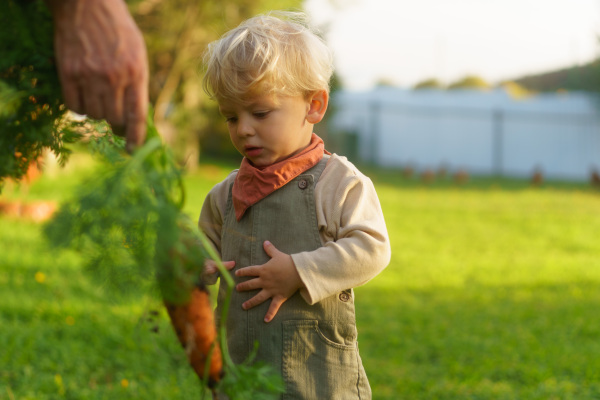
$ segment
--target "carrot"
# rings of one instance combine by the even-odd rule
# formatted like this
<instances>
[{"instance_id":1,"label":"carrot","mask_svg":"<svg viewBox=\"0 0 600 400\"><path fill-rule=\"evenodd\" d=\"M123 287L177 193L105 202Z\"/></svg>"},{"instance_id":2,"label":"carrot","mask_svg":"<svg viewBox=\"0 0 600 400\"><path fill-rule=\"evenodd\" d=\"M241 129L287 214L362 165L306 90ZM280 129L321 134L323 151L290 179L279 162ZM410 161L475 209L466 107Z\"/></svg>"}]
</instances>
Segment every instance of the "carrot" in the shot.
<instances>
[{"instance_id":1,"label":"carrot","mask_svg":"<svg viewBox=\"0 0 600 400\"><path fill-rule=\"evenodd\" d=\"M222 355L218 344L214 318L208 291L202 286L198 286L193 289L189 301L183 304L175 304L164 302L173 327L181 344L185 348L189 361L199 378L204 380L206 375L208 376L208 386L213 389L223 376L223 368ZM204 370L208 365L208 371ZM207 361L210 356L210 362Z\"/></svg>"}]
</instances>

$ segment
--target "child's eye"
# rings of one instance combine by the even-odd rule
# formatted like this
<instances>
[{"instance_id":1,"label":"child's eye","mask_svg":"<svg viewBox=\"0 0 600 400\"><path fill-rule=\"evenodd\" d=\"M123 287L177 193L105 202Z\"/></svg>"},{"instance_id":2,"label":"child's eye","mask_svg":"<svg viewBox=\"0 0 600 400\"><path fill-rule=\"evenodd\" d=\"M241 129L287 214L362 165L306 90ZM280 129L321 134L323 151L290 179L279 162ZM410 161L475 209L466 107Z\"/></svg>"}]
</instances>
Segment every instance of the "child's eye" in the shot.
<instances>
[{"instance_id":1,"label":"child's eye","mask_svg":"<svg viewBox=\"0 0 600 400\"><path fill-rule=\"evenodd\" d=\"M226 117L226 122L229 123L233 123L237 122L237 118L235 117Z\"/></svg>"},{"instance_id":2,"label":"child's eye","mask_svg":"<svg viewBox=\"0 0 600 400\"><path fill-rule=\"evenodd\" d=\"M269 111L261 111L257 112L254 112L253 115L257 118L261 119L267 117L269 113Z\"/></svg>"}]
</instances>

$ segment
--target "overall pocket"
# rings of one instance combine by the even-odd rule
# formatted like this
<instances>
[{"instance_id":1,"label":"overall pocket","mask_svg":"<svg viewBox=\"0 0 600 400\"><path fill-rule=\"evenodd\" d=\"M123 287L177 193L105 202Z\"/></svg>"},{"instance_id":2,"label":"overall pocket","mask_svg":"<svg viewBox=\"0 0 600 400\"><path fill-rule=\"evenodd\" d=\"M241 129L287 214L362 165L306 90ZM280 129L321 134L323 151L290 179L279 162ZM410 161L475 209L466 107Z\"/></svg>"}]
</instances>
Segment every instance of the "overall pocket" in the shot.
<instances>
[{"instance_id":1,"label":"overall pocket","mask_svg":"<svg viewBox=\"0 0 600 400\"><path fill-rule=\"evenodd\" d=\"M291 320L283 322L283 357L282 372L286 387L286 392L282 399L346 400L370 398L370 392L367 397L359 395L359 388L369 387L358 354L356 341L350 345L338 343L328 338L320 328L318 320Z\"/></svg>"}]
</instances>

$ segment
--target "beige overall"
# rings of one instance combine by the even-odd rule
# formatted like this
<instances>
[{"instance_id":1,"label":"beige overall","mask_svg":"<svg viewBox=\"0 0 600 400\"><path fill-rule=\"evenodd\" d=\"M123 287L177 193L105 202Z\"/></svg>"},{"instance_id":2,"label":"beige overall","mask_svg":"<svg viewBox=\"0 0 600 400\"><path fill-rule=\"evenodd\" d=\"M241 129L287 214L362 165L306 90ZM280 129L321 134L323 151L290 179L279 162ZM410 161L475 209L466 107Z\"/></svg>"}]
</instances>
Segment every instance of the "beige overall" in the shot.
<instances>
[{"instance_id":1,"label":"beige overall","mask_svg":"<svg viewBox=\"0 0 600 400\"><path fill-rule=\"evenodd\" d=\"M243 292L234 291L227 321L228 345L234 362L239 363L247 359L257 341L259 345L256 360L266 362L280 371L286 385L286 392L281 399L339 400L371 399L371 390L358 352L353 289L349 288L312 305L307 304L298 292L284 303L271 323L263 322L270 300L245 312L240 305L259 291ZM314 187L324 169L329 157L325 156L318 164L249 208L239 222L235 218L230 187L222 233L222 260L236 260L236 268L267 263L269 259L263 248L263 242L269 239L278 250L290 254L313 250L322 246L318 230L314 198ZM219 294L218 316L225 292L223 287ZM234 278L237 283L245 278Z\"/></svg>"}]
</instances>

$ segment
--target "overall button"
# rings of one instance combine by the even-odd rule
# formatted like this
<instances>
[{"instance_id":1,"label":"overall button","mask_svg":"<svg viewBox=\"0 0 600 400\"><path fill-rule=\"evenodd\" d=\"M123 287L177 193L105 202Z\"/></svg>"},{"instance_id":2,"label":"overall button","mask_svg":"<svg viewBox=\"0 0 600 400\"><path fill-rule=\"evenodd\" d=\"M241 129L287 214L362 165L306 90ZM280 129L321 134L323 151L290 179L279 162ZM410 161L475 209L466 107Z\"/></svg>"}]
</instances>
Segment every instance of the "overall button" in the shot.
<instances>
[{"instance_id":1,"label":"overall button","mask_svg":"<svg viewBox=\"0 0 600 400\"><path fill-rule=\"evenodd\" d=\"M343 292L339 294L339 298L342 302L346 302L349 301L350 297L350 296L347 292Z\"/></svg>"},{"instance_id":2,"label":"overall button","mask_svg":"<svg viewBox=\"0 0 600 400\"><path fill-rule=\"evenodd\" d=\"M298 183L298 187L303 190L304 188L305 190L308 186L308 181L305 179L300 179Z\"/></svg>"}]
</instances>

